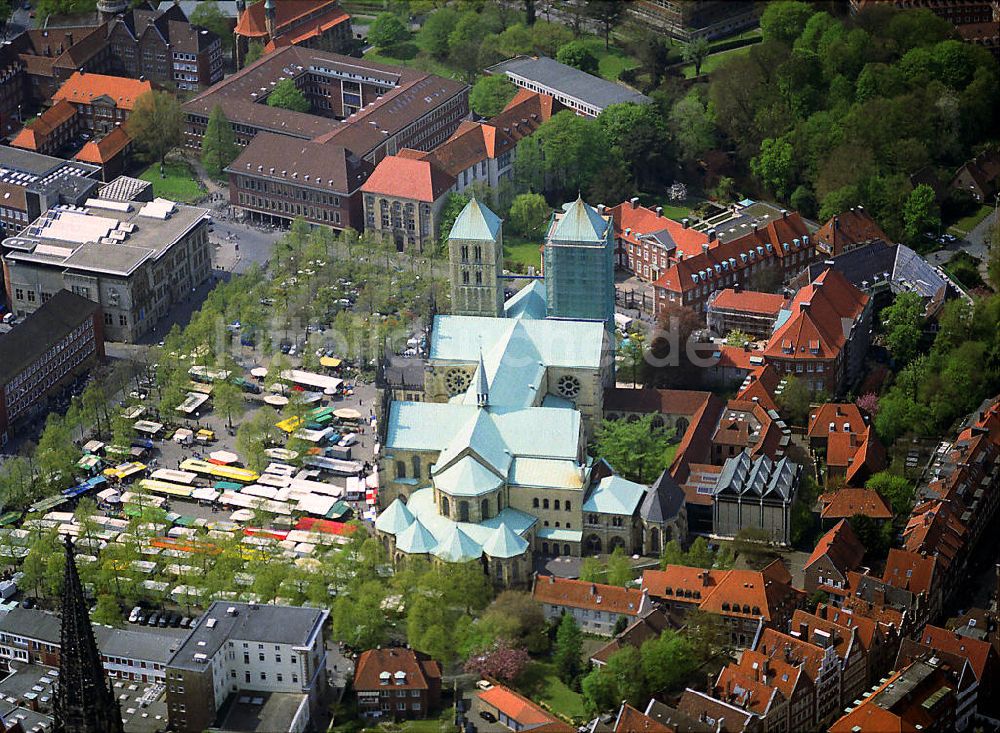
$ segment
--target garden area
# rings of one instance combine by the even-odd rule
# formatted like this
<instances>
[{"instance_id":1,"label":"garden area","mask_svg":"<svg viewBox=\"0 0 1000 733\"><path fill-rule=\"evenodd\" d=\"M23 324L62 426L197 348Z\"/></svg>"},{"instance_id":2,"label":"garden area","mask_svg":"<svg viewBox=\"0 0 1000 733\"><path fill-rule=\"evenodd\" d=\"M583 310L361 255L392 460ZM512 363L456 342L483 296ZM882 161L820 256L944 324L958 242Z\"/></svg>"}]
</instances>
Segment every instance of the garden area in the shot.
<instances>
[{"instance_id":1,"label":"garden area","mask_svg":"<svg viewBox=\"0 0 1000 733\"><path fill-rule=\"evenodd\" d=\"M555 662L535 660L528 664L517 679L515 686L518 692L539 703L556 714L572 719L585 720L587 713L583 696L569 687L560 679Z\"/></svg>"},{"instance_id":2,"label":"garden area","mask_svg":"<svg viewBox=\"0 0 1000 733\"><path fill-rule=\"evenodd\" d=\"M986 204L982 205L972 213L957 220L952 225L948 227L947 231L952 234L960 237L964 237L981 222L987 217L993 208Z\"/></svg>"},{"instance_id":3,"label":"garden area","mask_svg":"<svg viewBox=\"0 0 1000 733\"><path fill-rule=\"evenodd\" d=\"M513 234L507 235L505 232L504 241L504 260L521 266L526 271L529 266L534 267L537 271L541 266L540 239L527 239Z\"/></svg>"},{"instance_id":4,"label":"garden area","mask_svg":"<svg viewBox=\"0 0 1000 733\"><path fill-rule=\"evenodd\" d=\"M161 197L182 203L191 203L198 200L204 196L205 192L188 162L182 159L172 159L165 162L161 175L159 163L153 163L138 177L142 180L152 183L154 196Z\"/></svg>"}]
</instances>

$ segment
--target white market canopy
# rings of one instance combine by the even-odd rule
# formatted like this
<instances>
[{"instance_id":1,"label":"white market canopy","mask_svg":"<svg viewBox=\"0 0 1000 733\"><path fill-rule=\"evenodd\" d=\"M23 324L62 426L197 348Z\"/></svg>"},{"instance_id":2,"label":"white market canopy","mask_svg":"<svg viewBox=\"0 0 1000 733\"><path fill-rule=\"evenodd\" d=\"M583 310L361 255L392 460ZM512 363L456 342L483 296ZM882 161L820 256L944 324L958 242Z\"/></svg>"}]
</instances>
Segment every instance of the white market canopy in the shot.
<instances>
[{"instance_id":1,"label":"white market canopy","mask_svg":"<svg viewBox=\"0 0 1000 733\"><path fill-rule=\"evenodd\" d=\"M250 375L255 378L262 379L267 376L267 368L263 367L256 367L250 370Z\"/></svg>"},{"instance_id":2,"label":"white market canopy","mask_svg":"<svg viewBox=\"0 0 1000 733\"><path fill-rule=\"evenodd\" d=\"M353 408L340 408L334 411L334 416L341 419L350 420L358 420L362 418L362 414L357 410Z\"/></svg>"},{"instance_id":3,"label":"white market canopy","mask_svg":"<svg viewBox=\"0 0 1000 733\"><path fill-rule=\"evenodd\" d=\"M237 454L228 451L218 450L219 451L214 451L209 454L209 458L213 461L226 465L229 465L238 462L239 458Z\"/></svg>"},{"instance_id":4,"label":"white market canopy","mask_svg":"<svg viewBox=\"0 0 1000 733\"><path fill-rule=\"evenodd\" d=\"M269 405L276 407L282 407L288 404L288 398L277 394L273 394L265 397L264 402Z\"/></svg>"}]
</instances>

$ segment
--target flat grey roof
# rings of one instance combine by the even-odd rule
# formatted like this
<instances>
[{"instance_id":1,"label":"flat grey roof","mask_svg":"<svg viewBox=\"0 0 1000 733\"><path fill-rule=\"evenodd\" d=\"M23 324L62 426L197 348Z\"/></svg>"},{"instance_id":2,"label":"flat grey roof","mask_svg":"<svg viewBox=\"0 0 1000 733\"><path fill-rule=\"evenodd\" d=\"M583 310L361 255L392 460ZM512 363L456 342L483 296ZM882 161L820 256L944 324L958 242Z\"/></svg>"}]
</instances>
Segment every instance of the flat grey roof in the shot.
<instances>
[{"instance_id":1,"label":"flat grey roof","mask_svg":"<svg viewBox=\"0 0 1000 733\"><path fill-rule=\"evenodd\" d=\"M171 245L186 234L209 213L208 209L175 203L168 219L153 218L140 213L147 204L142 202L116 202L117 206L128 207L126 212L93 206L87 207L55 207L44 214L18 234L2 241L7 251L6 257L11 260L127 276L146 260L159 258ZM99 241L107 230L119 229L121 225L132 229L121 243L110 244Z\"/></svg>"},{"instance_id":2,"label":"flat grey roof","mask_svg":"<svg viewBox=\"0 0 1000 733\"><path fill-rule=\"evenodd\" d=\"M97 166L75 161L69 161L35 152L7 146L0 146L0 168L6 168L32 175L42 177L63 166L78 169L85 174L91 174L100 170Z\"/></svg>"},{"instance_id":3,"label":"flat grey roof","mask_svg":"<svg viewBox=\"0 0 1000 733\"><path fill-rule=\"evenodd\" d=\"M292 722L298 710L307 700L305 693L282 693L242 690L236 693L232 693L221 708L225 715L219 723L219 730L270 733L289 730Z\"/></svg>"},{"instance_id":4,"label":"flat grey roof","mask_svg":"<svg viewBox=\"0 0 1000 733\"><path fill-rule=\"evenodd\" d=\"M304 646L326 619L328 612L317 608L251 604L231 602L216 601L201 618L169 662L170 667L191 670L205 670L205 665L195 661L194 654L202 654L210 659L228 640ZM231 608L235 609L236 615L230 615L227 611Z\"/></svg>"},{"instance_id":5,"label":"flat grey roof","mask_svg":"<svg viewBox=\"0 0 1000 733\"><path fill-rule=\"evenodd\" d=\"M489 68L490 72L520 77L561 92L566 95L602 109L613 104L630 102L641 104L651 102L650 98L625 86L592 75L544 56L534 57L520 56L497 64Z\"/></svg>"}]
</instances>

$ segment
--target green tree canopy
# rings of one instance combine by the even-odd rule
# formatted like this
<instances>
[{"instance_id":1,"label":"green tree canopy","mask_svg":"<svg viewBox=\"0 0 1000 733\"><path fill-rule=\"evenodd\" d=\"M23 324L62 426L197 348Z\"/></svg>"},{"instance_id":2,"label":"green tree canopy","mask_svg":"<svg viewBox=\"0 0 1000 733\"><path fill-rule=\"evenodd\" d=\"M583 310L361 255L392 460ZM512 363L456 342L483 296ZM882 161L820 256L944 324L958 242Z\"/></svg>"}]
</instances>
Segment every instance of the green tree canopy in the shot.
<instances>
[{"instance_id":1,"label":"green tree canopy","mask_svg":"<svg viewBox=\"0 0 1000 733\"><path fill-rule=\"evenodd\" d=\"M904 292L897 295L892 303L883 310L881 315L885 336L886 345L892 354L900 368L912 361L918 355L921 340L924 309L922 297L917 292Z\"/></svg>"},{"instance_id":2,"label":"green tree canopy","mask_svg":"<svg viewBox=\"0 0 1000 733\"><path fill-rule=\"evenodd\" d=\"M450 7L446 6L430 14L418 33L417 42L420 47L436 58L443 59L447 57L450 49L449 38L458 21L459 13Z\"/></svg>"},{"instance_id":3,"label":"green tree canopy","mask_svg":"<svg viewBox=\"0 0 1000 733\"><path fill-rule=\"evenodd\" d=\"M673 451L670 443L674 432L661 426L657 427L653 424L654 415L650 414L634 421L624 420L604 420L596 431L595 442L596 454L605 460L624 477L640 483L648 483L660 475L669 465L673 457Z\"/></svg>"},{"instance_id":4,"label":"green tree canopy","mask_svg":"<svg viewBox=\"0 0 1000 733\"><path fill-rule=\"evenodd\" d=\"M582 634L572 614L563 614L558 626L553 656L559 678L567 685L572 685L579 676L583 668L582 658L583 644Z\"/></svg>"},{"instance_id":5,"label":"green tree canopy","mask_svg":"<svg viewBox=\"0 0 1000 733\"><path fill-rule=\"evenodd\" d=\"M126 123L126 129L140 151L151 161L158 161L162 164L167 154L181 143L183 128L183 114L178 100L173 94L154 90L145 93L138 98Z\"/></svg>"},{"instance_id":6,"label":"green tree canopy","mask_svg":"<svg viewBox=\"0 0 1000 733\"><path fill-rule=\"evenodd\" d=\"M786 375L785 380L785 386L781 394L776 399L781 413L793 425L806 426L808 422L808 417L811 401L811 394L805 381L793 375Z\"/></svg>"},{"instance_id":7,"label":"green tree canopy","mask_svg":"<svg viewBox=\"0 0 1000 733\"><path fill-rule=\"evenodd\" d=\"M765 40L776 40L790 44L801 34L814 11L806 2L784 1L772 2L767 4L760 19L760 25Z\"/></svg>"},{"instance_id":8,"label":"green tree canopy","mask_svg":"<svg viewBox=\"0 0 1000 733\"><path fill-rule=\"evenodd\" d=\"M684 44L681 53L684 61L695 66L695 76L700 76L702 64L711 51L711 44L706 36L699 36Z\"/></svg>"},{"instance_id":9,"label":"green tree canopy","mask_svg":"<svg viewBox=\"0 0 1000 733\"><path fill-rule=\"evenodd\" d=\"M202 162L208 172L214 176L221 176L225 167L229 165L239 154L232 127L220 105L216 105L211 111L205 134L202 141Z\"/></svg>"},{"instance_id":10,"label":"green tree canopy","mask_svg":"<svg viewBox=\"0 0 1000 733\"><path fill-rule=\"evenodd\" d=\"M910 242L918 242L924 232L936 233L941 225L940 213L936 201L934 190L928 184L920 184L915 187L906 200L903 210L904 232Z\"/></svg>"},{"instance_id":11,"label":"green tree canopy","mask_svg":"<svg viewBox=\"0 0 1000 733\"><path fill-rule=\"evenodd\" d=\"M198 3L189 18L190 24L204 28L214 33L220 38L223 48L228 52L232 47L234 38L230 22L223 14L214 0L209 0Z\"/></svg>"},{"instance_id":12,"label":"green tree canopy","mask_svg":"<svg viewBox=\"0 0 1000 733\"><path fill-rule=\"evenodd\" d=\"M582 41L570 41L559 48L556 58L559 62L593 75L597 75L599 70L599 61L586 43Z\"/></svg>"},{"instance_id":13,"label":"green tree canopy","mask_svg":"<svg viewBox=\"0 0 1000 733\"><path fill-rule=\"evenodd\" d=\"M474 84L469 96L470 107L476 114L482 117L491 118L499 114L516 94L517 88L503 75L487 75L479 78Z\"/></svg>"},{"instance_id":14,"label":"green tree canopy","mask_svg":"<svg viewBox=\"0 0 1000 733\"><path fill-rule=\"evenodd\" d=\"M544 235L544 229L551 214L551 208L542 195L535 193L526 193L517 195L512 201L508 218L513 231L529 239L538 239Z\"/></svg>"},{"instance_id":15,"label":"green tree canopy","mask_svg":"<svg viewBox=\"0 0 1000 733\"><path fill-rule=\"evenodd\" d=\"M309 112L311 107L309 102L301 90L297 88L294 81L290 79L282 79L276 84L267 98L267 104L272 107L277 107L299 112Z\"/></svg>"},{"instance_id":16,"label":"green tree canopy","mask_svg":"<svg viewBox=\"0 0 1000 733\"><path fill-rule=\"evenodd\" d=\"M379 48L388 48L396 45L405 40L409 37L409 32L397 13L384 12L377 15L369 28L368 37L368 42Z\"/></svg>"},{"instance_id":17,"label":"green tree canopy","mask_svg":"<svg viewBox=\"0 0 1000 733\"><path fill-rule=\"evenodd\" d=\"M891 506L894 514L898 516L905 516L909 514L912 508L915 495L915 488L911 482L904 477L892 473L886 470L872 475L865 484L866 488L874 490L887 500Z\"/></svg>"}]
</instances>

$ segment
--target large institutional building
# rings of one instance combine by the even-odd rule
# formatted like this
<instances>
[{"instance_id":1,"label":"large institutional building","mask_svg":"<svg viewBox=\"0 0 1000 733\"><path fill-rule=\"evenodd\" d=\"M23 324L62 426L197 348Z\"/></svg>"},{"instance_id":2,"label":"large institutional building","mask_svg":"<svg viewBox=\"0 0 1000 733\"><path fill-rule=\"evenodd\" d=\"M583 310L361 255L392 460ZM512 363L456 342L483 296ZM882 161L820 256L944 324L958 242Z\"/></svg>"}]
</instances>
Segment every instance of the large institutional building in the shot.
<instances>
[{"instance_id":1,"label":"large institutional building","mask_svg":"<svg viewBox=\"0 0 1000 733\"><path fill-rule=\"evenodd\" d=\"M546 274L504 302L501 280L502 222L475 199L458 216L449 241L454 315L435 317L422 402L391 402L383 419L383 495L389 503L374 525L394 559L417 554L455 561L484 558L497 585L528 584L533 554L577 556L621 548L630 553L659 546L676 516L664 511L659 492L672 488L660 481L651 489L616 476L610 466L587 455L587 442L603 413L603 393L614 381L612 332L607 325L613 318L613 244L611 220L578 198L552 217L545 245Z\"/></svg>"}]
</instances>

